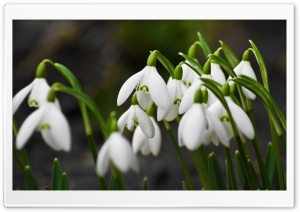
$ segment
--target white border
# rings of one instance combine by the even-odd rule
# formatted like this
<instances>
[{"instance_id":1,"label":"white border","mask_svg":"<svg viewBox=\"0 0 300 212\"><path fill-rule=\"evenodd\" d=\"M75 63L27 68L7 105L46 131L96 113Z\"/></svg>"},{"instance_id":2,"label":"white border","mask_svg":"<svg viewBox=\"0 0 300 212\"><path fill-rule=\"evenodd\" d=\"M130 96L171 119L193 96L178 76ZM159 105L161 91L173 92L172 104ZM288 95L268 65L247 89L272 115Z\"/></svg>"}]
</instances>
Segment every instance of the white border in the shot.
<instances>
[{"instance_id":1,"label":"white border","mask_svg":"<svg viewBox=\"0 0 300 212\"><path fill-rule=\"evenodd\" d=\"M288 132L287 137L288 144L287 153L287 191L145 191L62 191L58 192L52 191L12 191L12 147L9 142L4 142L4 172L4 185L5 189L4 198L4 204L8 207L30 207L34 206L45 207L61 206L66 207L93 207L97 206L108 207L142 207L146 206L153 207L225 207L234 206L239 207L243 206L264 207L290 207L294 205L294 6L290 4L280 4L276 5L264 4L185 4L22 4L6 4L4 10L4 96L4 118L6 122L4 128L4 141L12 141L11 125L12 107L12 20L19 19L40 19L106 19L110 20L117 19L202 19L210 20L229 19L250 19L254 20L267 19L282 19L287 20L287 117ZM117 206L114 200L118 200Z\"/></svg>"}]
</instances>

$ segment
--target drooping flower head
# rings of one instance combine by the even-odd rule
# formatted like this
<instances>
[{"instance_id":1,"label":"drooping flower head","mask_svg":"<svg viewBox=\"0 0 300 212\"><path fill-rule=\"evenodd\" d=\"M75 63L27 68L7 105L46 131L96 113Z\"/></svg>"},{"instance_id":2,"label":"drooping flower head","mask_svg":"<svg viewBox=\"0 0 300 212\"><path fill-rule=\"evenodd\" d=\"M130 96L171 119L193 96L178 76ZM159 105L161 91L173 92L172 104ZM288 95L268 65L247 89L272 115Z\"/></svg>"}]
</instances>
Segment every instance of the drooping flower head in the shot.
<instances>
[{"instance_id":1,"label":"drooping flower head","mask_svg":"<svg viewBox=\"0 0 300 212\"><path fill-rule=\"evenodd\" d=\"M47 101L40 107L30 115L28 117L24 122L20 128L19 132L16 139L16 145L17 149L23 148L32 134L34 130L40 131L44 140L48 146L57 151L63 150L64 151L70 151L71 147L71 137L70 128L67 120L60 110L55 104L55 91L50 90Z\"/></svg>"},{"instance_id":2,"label":"drooping flower head","mask_svg":"<svg viewBox=\"0 0 300 212\"><path fill-rule=\"evenodd\" d=\"M172 104L168 110L165 110L158 108L157 115L157 120L160 121L164 119L167 121L171 121L175 119L177 116L179 112L179 107L184 94L187 90L187 88L184 84L182 80L182 69L181 65L178 65L175 70L174 73L174 78L170 77L169 82L168 80L167 86L170 96Z\"/></svg>"},{"instance_id":3,"label":"drooping flower head","mask_svg":"<svg viewBox=\"0 0 300 212\"><path fill-rule=\"evenodd\" d=\"M221 84L222 86L226 81L226 79L224 74L219 64L215 63L215 62L213 59L211 62L211 73L212 79ZM220 56L220 47L218 50L214 52L214 55L219 56Z\"/></svg>"},{"instance_id":4,"label":"drooping flower head","mask_svg":"<svg viewBox=\"0 0 300 212\"><path fill-rule=\"evenodd\" d=\"M243 58L241 62L233 69L237 76L243 74L241 75L245 75L255 80L257 80L255 73L252 68L250 62L249 63L250 51L248 50L246 50L243 55ZM244 87L242 87L242 90L245 96L250 99L254 100L256 97L256 95L248 89ZM234 82L229 80L232 78L230 76L228 80L229 81L229 85L233 84Z\"/></svg>"},{"instance_id":5,"label":"drooping flower head","mask_svg":"<svg viewBox=\"0 0 300 212\"><path fill-rule=\"evenodd\" d=\"M161 132L159 127L157 123L153 117L153 114L154 108L152 103L147 110L147 113L150 117L151 122L153 123L154 129L154 134L153 138L150 138L145 135L142 130L140 126L138 126L135 130L133 135L132 146L134 152L136 155L139 151L140 152L144 155L149 155L150 153L156 156L158 155L161 148Z\"/></svg>"},{"instance_id":6,"label":"drooping flower head","mask_svg":"<svg viewBox=\"0 0 300 212\"><path fill-rule=\"evenodd\" d=\"M120 131L122 133L125 127L129 130L133 131L135 127L140 126L142 131L147 137L152 138L154 135L154 127L149 117L140 107L137 101L137 97L135 93L132 98L132 104L128 110L120 117L117 124Z\"/></svg>"},{"instance_id":7,"label":"drooping flower head","mask_svg":"<svg viewBox=\"0 0 300 212\"><path fill-rule=\"evenodd\" d=\"M238 105L233 102L229 95L229 84L225 83L222 90L229 108L236 126L240 132L250 139L253 139L255 135L254 129L250 119L249 118L243 109L241 109ZM220 101L218 100L212 105L207 109L212 113L217 115L222 122L225 128L230 140L233 136L233 130L231 125L230 122L228 114L226 110Z\"/></svg>"},{"instance_id":8,"label":"drooping flower head","mask_svg":"<svg viewBox=\"0 0 300 212\"><path fill-rule=\"evenodd\" d=\"M207 94L202 96L203 90L199 89L195 92L194 102L192 106L184 115L179 124L178 132L178 136L179 146L186 146L190 150L195 150L199 148L202 144L207 144L211 141L215 142L215 135L225 146L229 147L229 139L225 129L221 122L215 114L207 110L207 104L202 104L207 101Z\"/></svg>"},{"instance_id":9,"label":"drooping flower head","mask_svg":"<svg viewBox=\"0 0 300 212\"><path fill-rule=\"evenodd\" d=\"M159 75L155 66L156 62L156 57L155 52L152 52L149 57L147 62L147 66L141 71L135 74L128 79L122 86L119 92L117 100L117 105L119 106L123 104L127 99L135 88L137 92L137 98L139 103L145 111L153 101L159 108L164 109L168 109L171 103L170 98L167 87L162 77Z\"/></svg>"},{"instance_id":10,"label":"drooping flower head","mask_svg":"<svg viewBox=\"0 0 300 212\"><path fill-rule=\"evenodd\" d=\"M40 63L38 67L37 66L36 77L32 83L31 83L17 93L13 98L12 104L13 108L13 114L16 112L20 105L28 94L29 94L28 101L28 105L31 107L39 107L43 105L43 104L47 102L47 95L50 89L50 87L47 82L45 78L45 65L44 63ZM56 99L55 103L58 108L59 106L58 101Z\"/></svg>"},{"instance_id":11,"label":"drooping flower head","mask_svg":"<svg viewBox=\"0 0 300 212\"><path fill-rule=\"evenodd\" d=\"M137 172L139 169L138 161L132 150L130 145L127 139L123 136L122 136L120 132L112 132L101 148L98 154L96 165L96 171L97 175L102 176L104 176L108 169L110 161L116 168L117 168L122 172L126 172L130 170L131 169Z\"/></svg>"}]
</instances>

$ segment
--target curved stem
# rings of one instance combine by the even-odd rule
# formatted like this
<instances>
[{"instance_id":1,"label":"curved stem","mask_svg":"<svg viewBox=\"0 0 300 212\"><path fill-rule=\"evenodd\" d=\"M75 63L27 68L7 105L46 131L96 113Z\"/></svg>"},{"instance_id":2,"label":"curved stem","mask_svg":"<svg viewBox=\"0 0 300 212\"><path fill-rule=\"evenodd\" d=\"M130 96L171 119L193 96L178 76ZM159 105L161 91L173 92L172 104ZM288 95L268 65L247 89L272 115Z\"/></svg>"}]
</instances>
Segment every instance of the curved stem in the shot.
<instances>
[{"instance_id":1,"label":"curved stem","mask_svg":"<svg viewBox=\"0 0 300 212\"><path fill-rule=\"evenodd\" d=\"M188 169L183 157L182 153L181 152L176 139L171 128L171 127L168 122L164 120L164 122L163 120L166 129L172 141L172 143L174 147L179 159L185 175L188 185L189 186L191 190L195 190L195 188L192 181L191 176Z\"/></svg>"},{"instance_id":2,"label":"curved stem","mask_svg":"<svg viewBox=\"0 0 300 212\"><path fill-rule=\"evenodd\" d=\"M198 160L196 153L193 151L189 151L196 168L198 174L201 181L202 185L205 190L207 190L211 189L207 180L207 178L204 172L203 171L202 167Z\"/></svg>"}]
</instances>

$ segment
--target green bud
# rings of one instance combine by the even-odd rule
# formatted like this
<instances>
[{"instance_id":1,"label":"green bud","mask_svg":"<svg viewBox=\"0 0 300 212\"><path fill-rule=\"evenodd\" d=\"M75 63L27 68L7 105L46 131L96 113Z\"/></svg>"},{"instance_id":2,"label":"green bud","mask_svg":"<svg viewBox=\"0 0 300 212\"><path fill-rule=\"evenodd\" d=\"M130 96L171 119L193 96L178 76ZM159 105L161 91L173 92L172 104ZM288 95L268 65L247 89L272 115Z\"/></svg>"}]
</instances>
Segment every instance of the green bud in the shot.
<instances>
[{"instance_id":1,"label":"green bud","mask_svg":"<svg viewBox=\"0 0 300 212\"><path fill-rule=\"evenodd\" d=\"M249 61L250 59L250 51L248 50L246 50L243 55L242 60L245 61Z\"/></svg>"},{"instance_id":2,"label":"green bud","mask_svg":"<svg viewBox=\"0 0 300 212\"><path fill-rule=\"evenodd\" d=\"M233 85L230 85L230 93L235 93L236 88L235 84L231 84Z\"/></svg>"},{"instance_id":3,"label":"green bud","mask_svg":"<svg viewBox=\"0 0 300 212\"><path fill-rule=\"evenodd\" d=\"M156 51L152 51L154 52L151 52L148 58L147 62L147 66L156 66L156 60L157 58Z\"/></svg>"},{"instance_id":4,"label":"green bud","mask_svg":"<svg viewBox=\"0 0 300 212\"><path fill-rule=\"evenodd\" d=\"M54 102L56 97L56 91L52 88L51 88L48 93L47 101L50 102Z\"/></svg>"},{"instance_id":5,"label":"green bud","mask_svg":"<svg viewBox=\"0 0 300 212\"><path fill-rule=\"evenodd\" d=\"M230 92L230 88L228 83L227 82L223 84L225 85L222 86L222 92L224 96L229 96Z\"/></svg>"},{"instance_id":6,"label":"green bud","mask_svg":"<svg viewBox=\"0 0 300 212\"><path fill-rule=\"evenodd\" d=\"M136 93L134 93L133 97L132 95L131 104L134 105L139 105L138 102Z\"/></svg>"},{"instance_id":7,"label":"green bud","mask_svg":"<svg viewBox=\"0 0 300 212\"><path fill-rule=\"evenodd\" d=\"M210 60L206 61L206 62L203 67L203 74L205 74L210 75L211 71L211 67Z\"/></svg>"},{"instance_id":8,"label":"green bud","mask_svg":"<svg viewBox=\"0 0 300 212\"><path fill-rule=\"evenodd\" d=\"M194 98L194 103L202 103L203 102L202 95L202 91L200 87L198 90L197 88L197 92L196 90Z\"/></svg>"},{"instance_id":9,"label":"green bud","mask_svg":"<svg viewBox=\"0 0 300 212\"><path fill-rule=\"evenodd\" d=\"M208 100L208 92L207 88L203 88L205 89L202 89L202 95L203 103L207 104Z\"/></svg>"},{"instance_id":10,"label":"green bud","mask_svg":"<svg viewBox=\"0 0 300 212\"><path fill-rule=\"evenodd\" d=\"M36 73L36 78L45 78L46 74L46 64L43 62L42 62L37 66Z\"/></svg>"},{"instance_id":11,"label":"green bud","mask_svg":"<svg viewBox=\"0 0 300 212\"><path fill-rule=\"evenodd\" d=\"M181 80L182 78L183 71L182 70L182 65L180 62L180 64L176 66L174 73L174 79Z\"/></svg>"},{"instance_id":12,"label":"green bud","mask_svg":"<svg viewBox=\"0 0 300 212\"><path fill-rule=\"evenodd\" d=\"M118 131L118 127L116 118L112 118L110 126L110 132L114 132Z\"/></svg>"},{"instance_id":13,"label":"green bud","mask_svg":"<svg viewBox=\"0 0 300 212\"><path fill-rule=\"evenodd\" d=\"M220 57L220 52L222 49L222 47L218 48L213 54L214 55ZM217 64L216 63L212 58L211 63Z\"/></svg>"},{"instance_id":14,"label":"green bud","mask_svg":"<svg viewBox=\"0 0 300 212\"><path fill-rule=\"evenodd\" d=\"M188 50L188 56L194 58L196 58L196 51L197 53L196 48L196 43L192 44Z\"/></svg>"}]
</instances>

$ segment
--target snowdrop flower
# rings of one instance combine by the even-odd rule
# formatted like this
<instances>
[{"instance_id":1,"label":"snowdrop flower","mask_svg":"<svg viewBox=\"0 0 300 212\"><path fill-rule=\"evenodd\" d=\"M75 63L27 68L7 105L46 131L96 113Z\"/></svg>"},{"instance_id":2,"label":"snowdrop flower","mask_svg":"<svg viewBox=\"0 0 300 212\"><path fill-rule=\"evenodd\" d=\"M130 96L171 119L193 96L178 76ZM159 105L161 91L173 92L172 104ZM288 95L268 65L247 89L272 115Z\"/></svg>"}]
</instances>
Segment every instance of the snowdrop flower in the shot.
<instances>
[{"instance_id":1,"label":"snowdrop flower","mask_svg":"<svg viewBox=\"0 0 300 212\"><path fill-rule=\"evenodd\" d=\"M44 140L48 146L57 151L63 150L64 151L70 151L71 147L71 137L70 128L68 122L66 118L62 113L60 109L56 106L54 102L55 98L55 92L50 90L48 97L50 97L45 103L30 115L28 117L24 122L20 128L19 132L16 139L16 145L17 149L22 149L34 131L35 130L40 131Z\"/></svg>"},{"instance_id":2,"label":"snowdrop flower","mask_svg":"<svg viewBox=\"0 0 300 212\"><path fill-rule=\"evenodd\" d=\"M139 103L145 111L153 101L159 108L164 109L168 109L171 103L167 87L162 77L159 75L155 66L156 58L155 52L152 52L148 59L147 66L141 71L135 74L128 79L122 86L119 92L117 100L117 105L119 106L123 104L127 99L136 86L137 94L137 98Z\"/></svg>"},{"instance_id":3,"label":"snowdrop flower","mask_svg":"<svg viewBox=\"0 0 300 212\"><path fill-rule=\"evenodd\" d=\"M122 136L119 132L114 132L110 134L110 135L103 145L98 154L98 156L96 166L96 172L98 176L104 176L107 171L110 162L117 168L122 172L126 172L130 169L134 170L134 171L138 172L139 168L138 161L132 150L130 145L126 138Z\"/></svg>"},{"instance_id":4,"label":"snowdrop flower","mask_svg":"<svg viewBox=\"0 0 300 212\"><path fill-rule=\"evenodd\" d=\"M213 80L214 80L222 85L226 82L225 76L219 64L217 64L213 62L211 62L211 75Z\"/></svg>"},{"instance_id":5,"label":"snowdrop flower","mask_svg":"<svg viewBox=\"0 0 300 212\"><path fill-rule=\"evenodd\" d=\"M47 99L47 95L50 89L50 87L47 82L45 78L45 65L46 64L42 63L38 66L36 73L36 77L33 81L33 82L28 85L17 93L13 98L12 102L13 110L13 114L16 112L20 105L28 94L29 94L28 101L28 105L31 107L39 107L45 103ZM57 100L56 103L59 108L58 102Z\"/></svg>"},{"instance_id":6,"label":"snowdrop flower","mask_svg":"<svg viewBox=\"0 0 300 212\"><path fill-rule=\"evenodd\" d=\"M199 75L192 70L189 66L183 63L182 66L182 72L183 70L182 79L183 83L188 87L190 87L193 83L199 79ZM188 61L184 61L187 63L188 63Z\"/></svg>"},{"instance_id":7,"label":"snowdrop flower","mask_svg":"<svg viewBox=\"0 0 300 212\"><path fill-rule=\"evenodd\" d=\"M237 76L241 74L245 75L255 80L257 80L255 73L252 68L249 61L250 54L249 50L246 50L243 55L243 58L241 62L233 69ZM254 100L256 97L256 95L252 92L246 88L244 87L242 87L242 90L245 96L250 99ZM234 83L231 81L229 81L230 86L232 84ZM232 79L231 78L230 76L228 80Z\"/></svg>"},{"instance_id":8,"label":"snowdrop flower","mask_svg":"<svg viewBox=\"0 0 300 212\"><path fill-rule=\"evenodd\" d=\"M249 118L243 109L242 109L232 101L232 100L229 96L229 87L227 83L222 87L226 89L223 89L224 96L232 115L234 121L238 130L242 133L248 138L252 140L254 138L255 134L253 126L250 119ZM225 128L230 140L233 136L233 130L229 120L229 116L228 116L227 112L220 101L216 101L215 103L208 108L208 111L218 116L221 120Z\"/></svg>"},{"instance_id":9,"label":"snowdrop flower","mask_svg":"<svg viewBox=\"0 0 300 212\"><path fill-rule=\"evenodd\" d=\"M204 104L207 98L202 96L202 90L198 89L196 92L193 105L184 115L179 124L178 135L179 146L186 146L190 150L195 150L199 148L203 144L208 144L212 139L215 140L213 134L215 134L225 146L229 147L229 139L225 129L218 117L214 114L206 109L206 105Z\"/></svg>"},{"instance_id":10,"label":"snowdrop flower","mask_svg":"<svg viewBox=\"0 0 300 212\"><path fill-rule=\"evenodd\" d=\"M172 103L171 107L167 110L165 110L158 108L157 115L157 120L160 121L164 119L167 121L173 121L177 116L179 112L179 106L181 102L182 98L184 94L187 90L187 87L186 87L181 79L183 75L182 76L183 69L182 71L181 65L178 65L175 70L174 75L174 79L170 78L167 84L167 86L170 96Z\"/></svg>"},{"instance_id":11,"label":"snowdrop flower","mask_svg":"<svg viewBox=\"0 0 300 212\"><path fill-rule=\"evenodd\" d=\"M154 127L148 115L142 110L138 104L136 94L134 94L132 98L132 104L128 110L120 117L117 124L120 131L122 133L125 127L126 126L128 130L133 131L135 127L139 125L144 134L151 139L154 135Z\"/></svg>"},{"instance_id":12,"label":"snowdrop flower","mask_svg":"<svg viewBox=\"0 0 300 212\"><path fill-rule=\"evenodd\" d=\"M140 126L138 126L135 130L133 137L132 145L133 151L136 154L140 151L142 154L146 156L150 154L151 153L155 156L157 156L158 155L161 148L161 133L160 129L158 125L153 117L149 117L152 122L154 126L154 128L155 134L153 138L148 138L142 131Z\"/></svg>"},{"instance_id":13,"label":"snowdrop flower","mask_svg":"<svg viewBox=\"0 0 300 212\"><path fill-rule=\"evenodd\" d=\"M200 78L195 82L192 85L185 93L182 99L181 103L179 107L179 114L183 114L183 113L187 112L192 105L194 101L194 97L197 90L197 89L201 88L203 83L201 80L201 78L207 78L212 79L212 77L210 74L210 66L209 62L206 62L203 69L203 73ZM214 103L217 99L213 93L209 90L208 91L208 104L210 105Z\"/></svg>"}]
</instances>

